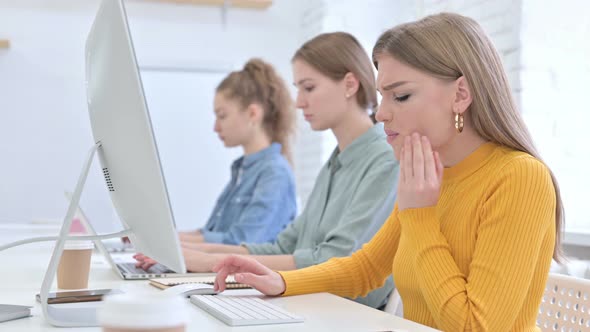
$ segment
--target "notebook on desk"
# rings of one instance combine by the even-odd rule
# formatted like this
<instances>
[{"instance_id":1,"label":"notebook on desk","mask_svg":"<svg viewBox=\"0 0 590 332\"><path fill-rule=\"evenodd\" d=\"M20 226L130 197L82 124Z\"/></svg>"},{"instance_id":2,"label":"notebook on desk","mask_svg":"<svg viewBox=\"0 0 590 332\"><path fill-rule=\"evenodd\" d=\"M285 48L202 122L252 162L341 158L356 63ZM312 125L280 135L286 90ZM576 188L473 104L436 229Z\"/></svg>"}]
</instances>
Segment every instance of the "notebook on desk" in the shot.
<instances>
[{"instance_id":1,"label":"notebook on desk","mask_svg":"<svg viewBox=\"0 0 590 332\"><path fill-rule=\"evenodd\" d=\"M149 280L150 285L160 289L166 289L166 288L182 284L191 283L198 283L212 285L214 285L215 275L204 275L202 276L179 277L163 278L154 278ZM248 285L236 282L232 275L227 277L226 282L226 289L248 289L252 288Z\"/></svg>"},{"instance_id":2,"label":"notebook on desk","mask_svg":"<svg viewBox=\"0 0 590 332\"><path fill-rule=\"evenodd\" d=\"M3 322L20 318L23 318L31 316L31 306L12 305L4 304L0 304L0 322Z\"/></svg>"}]
</instances>

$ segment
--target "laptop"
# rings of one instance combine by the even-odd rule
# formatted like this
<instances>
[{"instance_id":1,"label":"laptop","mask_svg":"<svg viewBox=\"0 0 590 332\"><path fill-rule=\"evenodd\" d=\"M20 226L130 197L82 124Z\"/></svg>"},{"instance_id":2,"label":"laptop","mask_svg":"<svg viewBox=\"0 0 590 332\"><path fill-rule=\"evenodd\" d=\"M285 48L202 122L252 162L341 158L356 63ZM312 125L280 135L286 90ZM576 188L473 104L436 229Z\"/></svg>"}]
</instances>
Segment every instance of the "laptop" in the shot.
<instances>
[{"instance_id":1,"label":"laptop","mask_svg":"<svg viewBox=\"0 0 590 332\"><path fill-rule=\"evenodd\" d=\"M98 250L105 258L108 263L119 277L125 280L145 280L153 278L180 277L189 276L204 275L201 273L177 273L163 265L158 263L146 270L139 268L135 266L136 262L129 253L116 253L120 251L128 251L130 248L121 241L121 246L112 245L114 241L109 241L109 247L113 252L113 254L106 248L102 241L96 239L95 244ZM76 212L77 216L87 232L96 233L91 225L87 216L79 205ZM66 200L70 201L71 197L71 193L65 192Z\"/></svg>"}]
</instances>

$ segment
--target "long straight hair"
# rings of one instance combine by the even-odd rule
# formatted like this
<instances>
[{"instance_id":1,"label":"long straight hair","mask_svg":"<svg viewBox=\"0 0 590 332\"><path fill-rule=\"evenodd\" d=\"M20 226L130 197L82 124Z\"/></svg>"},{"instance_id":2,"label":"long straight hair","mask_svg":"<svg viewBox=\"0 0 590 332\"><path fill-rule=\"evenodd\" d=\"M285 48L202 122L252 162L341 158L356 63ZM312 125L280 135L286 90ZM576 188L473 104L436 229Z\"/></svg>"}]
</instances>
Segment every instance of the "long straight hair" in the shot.
<instances>
[{"instance_id":1,"label":"long straight hair","mask_svg":"<svg viewBox=\"0 0 590 332\"><path fill-rule=\"evenodd\" d=\"M348 33L344 32L334 32L330 33L324 33L317 36L304 43L294 54L292 61L301 60L308 64L322 74L334 81L341 81L348 72L353 73L359 82L359 88L356 94L356 100L358 105L365 110L371 110L371 118L375 124L374 114L377 106L377 99L375 77L370 57L355 37Z\"/></svg>"},{"instance_id":2,"label":"long straight hair","mask_svg":"<svg viewBox=\"0 0 590 332\"><path fill-rule=\"evenodd\" d=\"M387 54L412 67L442 79L455 79L464 76L469 84L473 98L470 108L470 114L475 131L485 139L510 148L527 153L542 161L531 136L516 106L502 62L495 48L478 23L471 19L457 14L444 13L426 17L418 21L399 25L382 34L373 49L373 61L377 67L376 57L381 54ZM564 221L564 211L559 186L554 174L550 171L556 197L556 208L555 221L556 239L553 256L556 261L562 261L563 255L561 249L561 232Z\"/></svg>"}]
</instances>

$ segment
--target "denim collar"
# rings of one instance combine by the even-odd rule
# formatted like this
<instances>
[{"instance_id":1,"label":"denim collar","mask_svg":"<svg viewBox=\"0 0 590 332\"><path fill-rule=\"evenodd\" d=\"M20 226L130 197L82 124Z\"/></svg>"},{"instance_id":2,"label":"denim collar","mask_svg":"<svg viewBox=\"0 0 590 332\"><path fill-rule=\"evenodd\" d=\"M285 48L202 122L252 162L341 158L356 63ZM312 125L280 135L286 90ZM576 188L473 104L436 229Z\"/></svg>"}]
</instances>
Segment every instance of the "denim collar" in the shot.
<instances>
[{"instance_id":1,"label":"denim collar","mask_svg":"<svg viewBox=\"0 0 590 332\"><path fill-rule=\"evenodd\" d=\"M258 161L269 157L270 156L280 154L282 146L280 143L274 142L268 147L255 153L248 155L243 156L234 161L232 165L232 169L239 168L237 167L247 168L254 164Z\"/></svg>"}]
</instances>

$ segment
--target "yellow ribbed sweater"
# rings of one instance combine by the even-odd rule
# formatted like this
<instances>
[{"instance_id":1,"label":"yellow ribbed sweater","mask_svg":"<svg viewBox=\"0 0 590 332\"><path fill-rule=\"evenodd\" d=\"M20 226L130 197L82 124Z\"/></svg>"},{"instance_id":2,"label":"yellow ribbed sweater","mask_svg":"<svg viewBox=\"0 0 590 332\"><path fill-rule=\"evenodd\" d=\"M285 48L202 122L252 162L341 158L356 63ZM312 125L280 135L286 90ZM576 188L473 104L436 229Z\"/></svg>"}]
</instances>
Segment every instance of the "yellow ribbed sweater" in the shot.
<instances>
[{"instance_id":1,"label":"yellow ribbed sweater","mask_svg":"<svg viewBox=\"0 0 590 332\"><path fill-rule=\"evenodd\" d=\"M555 242L555 220L556 198L549 171L541 162L529 155L487 142L454 167L445 169L440 197L436 206L398 211L397 207L373 239L350 257L332 259L322 264L295 271L280 272L286 283L285 295L327 292L352 298L363 295L383 284L387 276L393 272L394 280L402 298L405 318L446 331L537 331L535 321L547 278Z\"/></svg>"}]
</instances>

